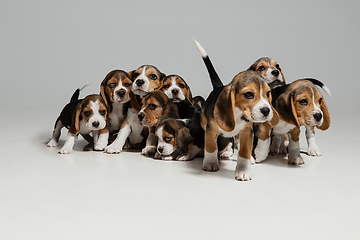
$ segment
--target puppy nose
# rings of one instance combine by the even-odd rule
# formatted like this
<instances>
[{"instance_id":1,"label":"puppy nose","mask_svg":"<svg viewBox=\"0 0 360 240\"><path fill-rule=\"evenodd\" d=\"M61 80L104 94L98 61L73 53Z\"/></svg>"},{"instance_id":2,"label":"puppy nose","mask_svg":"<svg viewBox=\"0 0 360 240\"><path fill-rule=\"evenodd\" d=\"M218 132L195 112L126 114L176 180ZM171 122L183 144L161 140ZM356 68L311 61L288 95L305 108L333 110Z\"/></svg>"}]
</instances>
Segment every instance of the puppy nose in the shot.
<instances>
[{"instance_id":1,"label":"puppy nose","mask_svg":"<svg viewBox=\"0 0 360 240\"><path fill-rule=\"evenodd\" d=\"M267 107L262 108L260 110L261 112L265 117L269 115L270 111L271 110Z\"/></svg>"},{"instance_id":2,"label":"puppy nose","mask_svg":"<svg viewBox=\"0 0 360 240\"><path fill-rule=\"evenodd\" d=\"M139 78L136 82L137 86L141 86L145 83L144 80L140 79Z\"/></svg>"},{"instance_id":3,"label":"puppy nose","mask_svg":"<svg viewBox=\"0 0 360 240\"><path fill-rule=\"evenodd\" d=\"M93 122L92 124L96 129L98 127L100 123L97 121Z\"/></svg>"},{"instance_id":4,"label":"puppy nose","mask_svg":"<svg viewBox=\"0 0 360 240\"><path fill-rule=\"evenodd\" d=\"M314 114L314 117L316 121L320 121L322 118L322 114L321 113L318 113Z\"/></svg>"},{"instance_id":5,"label":"puppy nose","mask_svg":"<svg viewBox=\"0 0 360 240\"><path fill-rule=\"evenodd\" d=\"M118 90L117 95L122 98L123 97L125 96L125 91L119 91Z\"/></svg>"},{"instance_id":6,"label":"puppy nose","mask_svg":"<svg viewBox=\"0 0 360 240\"><path fill-rule=\"evenodd\" d=\"M138 113L138 119L141 121L144 119L145 115L144 113L140 113L139 115Z\"/></svg>"},{"instance_id":7,"label":"puppy nose","mask_svg":"<svg viewBox=\"0 0 360 240\"><path fill-rule=\"evenodd\" d=\"M173 89L172 92L172 94L176 95L180 92L176 89Z\"/></svg>"},{"instance_id":8,"label":"puppy nose","mask_svg":"<svg viewBox=\"0 0 360 240\"><path fill-rule=\"evenodd\" d=\"M160 147L157 149L160 154L163 152L163 147Z\"/></svg>"},{"instance_id":9,"label":"puppy nose","mask_svg":"<svg viewBox=\"0 0 360 240\"><path fill-rule=\"evenodd\" d=\"M275 77L279 76L279 71L277 70L275 70L271 72L273 76L274 75Z\"/></svg>"}]
</instances>

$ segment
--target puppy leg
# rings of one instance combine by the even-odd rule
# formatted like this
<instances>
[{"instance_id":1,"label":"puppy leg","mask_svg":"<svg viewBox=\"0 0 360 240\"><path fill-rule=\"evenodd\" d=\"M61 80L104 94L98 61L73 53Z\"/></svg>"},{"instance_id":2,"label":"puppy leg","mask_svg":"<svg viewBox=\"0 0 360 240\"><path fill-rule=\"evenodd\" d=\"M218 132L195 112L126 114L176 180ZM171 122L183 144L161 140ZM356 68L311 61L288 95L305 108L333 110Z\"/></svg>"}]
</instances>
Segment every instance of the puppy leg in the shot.
<instances>
[{"instance_id":1,"label":"puppy leg","mask_svg":"<svg viewBox=\"0 0 360 240\"><path fill-rule=\"evenodd\" d=\"M104 150L108 143L109 133L108 128L99 130L99 135L97 140L94 145L94 149L99 151ZM94 140L95 142L95 139Z\"/></svg>"},{"instance_id":2,"label":"puppy leg","mask_svg":"<svg viewBox=\"0 0 360 240\"><path fill-rule=\"evenodd\" d=\"M59 153L62 154L71 154L69 153L73 152L73 148L76 136L77 135L69 132L68 133L67 138L64 145L60 150Z\"/></svg>"},{"instance_id":3,"label":"puppy leg","mask_svg":"<svg viewBox=\"0 0 360 240\"><path fill-rule=\"evenodd\" d=\"M269 152L270 142L271 138L270 140L271 125L267 122L266 123L262 123L258 125L259 129L258 130L258 140L257 145L254 151L256 160L254 160L258 163L262 162L263 161L267 158Z\"/></svg>"},{"instance_id":4,"label":"puppy leg","mask_svg":"<svg viewBox=\"0 0 360 240\"><path fill-rule=\"evenodd\" d=\"M245 181L251 180L252 176L251 165L251 156L253 140L253 134L251 129L251 125L247 125L244 129L240 131L240 147L238 156L237 160L237 164L235 172L235 178L236 180Z\"/></svg>"},{"instance_id":5,"label":"puppy leg","mask_svg":"<svg viewBox=\"0 0 360 240\"><path fill-rule=\"evenodd\" d=\"M58 141L60 137L61 133L61 130L64 126L60 120L59 118L58 118L55 124L55 126L53 132L52 138L47 144L48 147L54 147L58 146Z\"/></svg>"},{"instance_id":6,"label":"puppy leg","mask_svg":"<svg viewBox=\"0 0 360 240\"><path fill-rule=\"evenodd\" d=\"M233 155L234 151L234 138L225 138L221 136L219 136L217 140L218 148L218 154L219 158L228 159Z\"/></svg>"},{"instance_id":7,"label":"puppy leg","mask_svg":"<svg viewBox=\"0 0 360 240\"><path fill-rule=\"evenodd\" d=\"M316 143L315 138L315 134L314 127L306 127L306 137L308 145L307 154L310 156L322 156L322 154Z\"/></svg>"},{"instance_id":8,"label":"puppy leg","mask_svg":"<svg viewBox=\"0 0 360 240\"><path fill-rule=\"evenodd\" d=\"M176 160L181 161L185 161L194 159L197 155L201 149L198 147L194 145L191 145L190 149L189 150L186 154L180 155L176 158Z\"/></svg>"},{"instance_id":9,"label":"puppy leg","mask_svg":"<svg viewBox=\"0 0 360 240\"><path fill-rule=\"evenodd\" d=\"M131 132L131 127L126 121L125 124L123 123L122 127L119 132L116 138L113 143L108 146L104 149L105 153L114 154L120 153L127 139Z\"/></svg>"},{"instance_id":10,"label":"puppy leg","mask_svg":"<svg viewBox=\"0 0 360 240\"><path fill-rule=\"evenodd\" d=\"M155 134L155 127L150 127L149 129L149 133L148 137L146 141L146 145L144 149L142 149L142 153L140 154L147 156L154 155L156 153L157 149L157 144L158 140Z\"/></svg>"},{"instance_id":11,"label":"puppy leg","mask_svg":"<svg viewBox=\"0 0 360 240\"><path fill-rule=\"evenodd\" d=\"M299 127L295 127L294 129L290 131L289 138L289 150L288 163L291 164L300 165L304 164L304 161L300 154L299 137L300 133L300 129Z\"/></svg>"},{"instance_id":12,"label":"puppy leg","mask_svg":"<svg viewBox=\"0 0 360 240\"><path fill-rule=\"evenodd\" d=\"M219 134L216 131L212 131L210 127L206 124L205 135L205 148L202 169L206 171L218 171L219 169L218 152L216 140Z\"/></svg>"},{"instance_id":13,"label":"puppy leg","mask_svg":"<svg viewBox=\"0 0 360 240\"><path fill-rule=\"evenodd\" d=\"M272 138L272 140L270 148L270 153L271 155L286 154L287 152L286 147L284 143L284 139L285 139L283 135L274 135Z\"/></svg>"}]
</instances>

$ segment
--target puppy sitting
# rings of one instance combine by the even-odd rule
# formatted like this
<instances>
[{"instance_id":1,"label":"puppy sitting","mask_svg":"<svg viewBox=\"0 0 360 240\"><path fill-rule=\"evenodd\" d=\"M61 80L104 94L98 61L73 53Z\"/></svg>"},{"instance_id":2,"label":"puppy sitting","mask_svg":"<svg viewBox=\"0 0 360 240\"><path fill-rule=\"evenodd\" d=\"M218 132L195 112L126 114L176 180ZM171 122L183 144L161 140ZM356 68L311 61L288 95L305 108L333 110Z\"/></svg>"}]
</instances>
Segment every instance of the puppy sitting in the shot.
<instances>
[{"instance_id":1,"label":"puppy sitting","mask_svg":"<svg viewBox=\"0 0 360 240\"><path fill-rule=\"evenodd\" d=\"M67 137L64 146L60 149L59 153L64 154L72 153L75 137L80 134L90 143L94 143L94 150L103 150L106 146L108 142L108 138L109 134L107 120L108 113L106 103L100 95L93 94L88 96L83 99L78 99L81 90L89 84L86 85L76 90L72 96L70 102L63 109L56 121L52 138L47 145L49 147L54 147L58 145L62 127L69 129ZM92 132L93 138L88 134Z\"/></svg>"},{"instance_id":2,"label":"puppy sitting","mask_svg":"<svg viewBox=\"0 0 360 240\"><path fill-rule=\"evenodd\" d=\"M273 126L272 131L273 138L271 144L270 151L278 154L284 134L288 134L289 138L289 150L288 163L291 164L300 165L304 164L304 160L300 155L299 139L300 131L300 126L313 127L315 126L322 130L327 130L330 125L330 116L325 102L321 94L315 85L320 86L330 97L330 93L324 84L317 80L308 78L295 81L293 83L276 88L272 90L273 99L272 103L274 107L278 112L281 120L277 126ZM266 159L269 151L271 127L259 128L259 135L258 144L255 150L256 162L260 162ZM309 136L308 144L312 144L311 136Z\"/></svg>"},{"instance_id":3,"label":"puppy sitting","mask_svg":"<svg viewBox=\"0 0 360 240\"><path fill-rule=\"evenodd\" d=\"M126 114L126 117L122 124L121 123L120 129L114 142L105 148L105 153L119 153L121 152L126 141L128 140L129 144L138 148L144 148L146 139L156 141L155 132L149 134L148 129L141 125L138 116L141 107L140 106L141 99L148 93L161 88L161 83L166 74L161 73L155 66L149 65L144 65L135 70L131 72L131 78L134 80L131 86L131 90L135 96L131 99L129 108ZM145 151L144 150L143 155L151 154Z\"/></svg>"},{"instance_id":4,"label":"puppy sitting","mask_svg":"<svg viewBox=\"0 0 360 240\"><path fill-rule=\"evenodd\" d=\"M195 41L197 47L201 54L210 76L211 81L214 89L210 94L206 101L203 112L201 125L205 131L205 153L203 163L203 170L210 171L215 171L219 170L219 165L216 141L219 135L226 137L240 136L240 146L235 173L235 179L244 181L251 180L252 175L250 167L253 137L252 132L252 122L262 122L271 121L271 125L276 125L279 121L277 113L271 106L271 95L270 88L263 78L258 72L250 70L238 73L229 84L224 86L216 72L207 54L200 44Z\"/></svg>"},{"instance_id":5,"label":"puppy sitting","mask_svg":"<svg viewBox=\"0 0 360 240\"><path fill-rule=\"evenodd\" d=\"M139 110L138 118L141 124L149 128L150 134L146 142L146 146L141 153L144 155L151 155L155 154L156 150L157 143L157 139L155 135L155 129L161 120L169 118L173 118L177 119L179 118L178 109L175 103L174 103L168 98L164 92L160 90L157 90L152 92L145 96L142 100L142 106L140 112Z\"/></svg>"}]
</instances>

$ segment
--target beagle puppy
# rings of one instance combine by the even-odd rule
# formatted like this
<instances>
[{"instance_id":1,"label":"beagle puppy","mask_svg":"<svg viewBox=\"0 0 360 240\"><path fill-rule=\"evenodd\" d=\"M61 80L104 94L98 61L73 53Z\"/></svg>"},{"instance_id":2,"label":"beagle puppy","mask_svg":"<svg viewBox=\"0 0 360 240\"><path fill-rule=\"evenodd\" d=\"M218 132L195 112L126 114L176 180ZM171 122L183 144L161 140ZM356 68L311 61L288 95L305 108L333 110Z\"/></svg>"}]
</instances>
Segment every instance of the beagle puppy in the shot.
<instances>
[{"instance_id":1,"label":"beagle puppy","mask_svg":"<svg viewBox=\"0 0 360 240\"><path fill-rule=\"evenodd\" d=\"M205 103L201 124L205 132L205 147L203 164L202 168L206 171L215 171L219 170L218 152L216 140L219 136L232 137L239 135L240 141L240 148L238 153L236 170L235 171L235 179L244 181L251 180L252 176L251 169L251 157L253 140L252 123L270 122L272 126L276 125L279 120L278 114L273 108L271 104L271 93L270 88L260 73L250 70L241 72L235 76L229 84L224 85L217 74L207 54L200 44L195 41L197 47L201 54L210 76L211 81L213 86L213 90L210 94Z\"/></svg>"},{"instance_id":2,"label":"beagle puppy","mask_svg":"<svg viewBox=\"0 0 360 240\"><path fill-rule=\"evenodd\" d=\"M130 105L126 114L126 117L120 127L120 129L115 140L110 145L105 148L105 152L110 154L115 153L120 153L125 145L126 141L133 146L137 148L143 148L145 145L145 141L157 141L154 133L148 133L148 128L141 125L138 115L141 108L140 104L143 97L148 93L157 90L161 88L161 84L163 79L166 75L154 66L150 65L144 65L130 73L133 80L131 87L131 91L132 91L134 95L130 101ZM146 151L144 154L148 154Z\"/></svg>"},{"instance_id":3,"label":"beagle puppy","mask_svg":"<svg viewBox=\"0 0 360 240\"><path fill-rule=\"evenodd\" d=\"M280 86L286 84L283 72L282 71L279 64L273 59L268 57L262 57L254 62L248 69L249 70L257 71L258 72L262 75L269 86L272 90L275 86Z\"/></svg>"},{"instance_id":4,"label":"beagle puppy","mask_svg":"<svg viewBox=\"0 0 360 240\"><path fill-rule=\"evenodd\" d=\"M304 160L300 155L299 139L300 131L300 126L311 127L315 126L322 130L327 130L330 125L330 117L328 109L322 95L319 91L316 85L320 87L330 96L330 90L319 80L308 78L295 81L290 84L275 88L272 91L273 98L272 103L274 107L278 112L280 117L280 121L278 125L271 127L264 127L259 129L259 135L258 144L255 150L256 162L260 162L266 159L269 151L269 145L271 152L278 153L283 138L286 133L289 137L289 150L288 163L291 164L300 165L304 164ZM314 133L311 134L307 133L309 147L313 147L314 141ZM273 136L272 142L270 146L270 132Z\"/></svg>"},{"instance_id":5,"label":"beagle puppy","mask_svg":"<svg viewBox=\"0 0 360 240\"><path fill-rule=\"evenodd\" d=\"M182 161L191 160L203 152L204 140L204 130L202 129L200 124L201 112L199 112L197 118L191 119L166 119L160 122L156 129L156 135L158 138L157 152L154 158L161 158L164 160L175 160Z\"/></svg>"},{"instance_id":6,"label":"beagle puppy","mask_svg":"<svg viewBox=\"0 0 360 240\"><path fill-rule=\"evenodd\" d=\"M52 138L47 145L49 147L54 147L58 146L58 141L60 137L62 128L65 127L69 130L64 146L59 151L60 154L68 154L72 152L76 136L80 134L90 143L94 143L94 150L102 150L107 146L109 134L108 127L108 119L107 121L108 114L107 105L101 96L96 94L90 95L82 99L78 99L81 90L89 84L87 84L77 89L72 96L70 102L64 107L56 121ZM92 133L93 138L88 134Z\"/></svg>"},{"instance_id":7,"label":"beagle puppy","mask_svg":"<svg viewBox=\"0 0 360 240\"><path fill-rule=\"evenodd\" d=\"M179 118L178 109L177 105L169 99L163 91L159 90L155 90L145 96L142 100L141 104L141 108L138 114L138 119L142 125L149 128L149 136L146 142L146 147L142 151L142 155L154 155L156 151L157 139L155 133L155 129L161 120L169 118L173 118L177 119Z\"/></svg>"},{"instance_id":8,"label":"beagle puppy","mask_svg":"<svg viewBox=\"0 0 360 240\"><path fill-rule=\"evenodd\" d=\"M120 70L113 70L107 74L101 84L100 94L103 98L105 102L109 107L109 111L108 115L109 119L109 132L111 133L118 132L122 123L125 119L128 108L130 104L130 100L135 96L131 91L132 82L131 77L127 72Z\"/></svg>"}]
</instances>

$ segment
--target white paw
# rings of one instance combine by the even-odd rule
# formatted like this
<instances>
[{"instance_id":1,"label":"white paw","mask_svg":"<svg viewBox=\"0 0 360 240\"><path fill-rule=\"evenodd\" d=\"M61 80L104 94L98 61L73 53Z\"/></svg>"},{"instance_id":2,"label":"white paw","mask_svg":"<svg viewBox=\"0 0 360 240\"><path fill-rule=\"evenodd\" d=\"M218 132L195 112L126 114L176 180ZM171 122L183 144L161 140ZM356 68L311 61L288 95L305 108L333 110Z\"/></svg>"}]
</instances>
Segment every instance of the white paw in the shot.
<instances>
[{"instance_id":1,"label":"white paw","mask_svg":"<svg viewBox=\"0 0 360 240\"><path fill-rule=\"evenodd\" d=\"M146 146L146 147L142 149L142 153L140 154L147 156L154 155L157 151L157 147L155 146Z\"/></svg>"},{"instance_id":2,"label":"white paw","mask_svg":"<svg viewBox=\"0 0 360 240\"><path fill-rule=\"evenodd\" d=\"M251 155L250 162L253 166L256 162L254 158L253 159L253 155L252 157Z\"/></svg>"},{"instance_id":3,"label":"white paw","mask_svg":"<svg viewBox=\"0 0 360 240\"><path fill-rule=\"evenodd\" d=\"M212 171L210 172L218 171L219 169L219 163L217 162L212 162L208 163L203 163L202 169L206 171Z\"/></svg>"},{"instance_id":4,"label":"white paw","mask_svg":"<svg viewBox=\"0 0 360 240\"><path fill-rule=\"evenodd\" d=\"M267 158L268 154L268 152L266 150L256 147L254 152L255 154L255 158L256 158L255 162L258 163L262 162L263 161Z\"/></svg>"},{"instance_id":5,"label":"white paw","mask_svg":"<svg viewBox=\"0 0 360 240\"><path fill-rule=\"evenodd\" d=\"M304 161L302 157L300 156L290 156L289 154L288 160L288 164L300 165L304 164Z\"/></svg>"},{"instance_id":6,"label":"white paw","mask_svg":"<svg viewBox=\"0 0 360 240\"><path fill-rule=\"evenodd\" d=\"M313 147L309 146L307 152L308 155L311 156L318 156L316 157L322 156L322 154L320 150L317 146Z\"/></svg>"},{"instance_id":7,"label":"white paw","mask_svg":"<svg viewBox=\"0 0 360 240\"><path fill-rule=\"evenodd\" d=\"M73 152L73 149L65 148L61 148L59 152L61 154L69 154Z\"/></svg>"},{"instance_id":8,"label":"white paw","mask_svg":"<svg viewBox=\"0 0 360 240\"><path fill-rule=\"evenodd\" d=\"M170 155L166 156L162 156L162 160L167 161L176 160Z\"/></svg>"},{"instance_id":9,"label":"white paw","mask_svg":"<svg viewBox=\"0 0 360 240\"><path fill-rule=\"evenodd\" d=\"M111 143L111 145L107 146L104 150L105 153L112 154L117 154L121 152L122 150L122 149L118 147L114 147Z\"/></svg>"},{"instance_id":10,"label":"white paw","mask_svg":"<svg viewBox=\"0 0 360 240\"><path fill-rule=\"evenodd\" d=\"M219 158L228 159L232 157L233 153L232 145L234 144L230 143L229 143L223 150L218 153Z\"/></svg>"},{"instance_id":11,"label":"white paw","mask_svg":"<svg viewBox=\"0 0 360 240\"><path fill-rule=\"evenodd\" d=\"M237 166L236 165L235 175L235 179L241 181L248 181L252 179L252 172L251 170L250 161L246 159L238 157Z\"/></svg>"},{"instance_id":12,"label":"white paw","mask_svg":"<svg viewBox=\"0 0 360 240\"><path fill-rule=\"evenodd\" d=\"M181 155L177 156L176 160L180 161L184 161L191 160L190 156L186 154L187 155Z\"/></svg>"},{"instance_id":13,"label":"white paw","mask_svg":"<svg viewBox=\"0 0 360 240\"><path fill-rule=\"evenodd\" d=\"M104 150L106 148L107 144L107 143L106 141L100 142L102 141L98 141L95 145L94 148L95 150L100 151Z\"/></svg>"},{"instance_id":14,"label":"white paw","mask_svg":"<svg viewBox=\"0 0 360 240\"><path fill-rule=\"evenodd\" d=\"M48 148L49 147L54 147L58 146L58 142L56 140L52 139L47 143Z\"/></svg>"}]
</instances>

